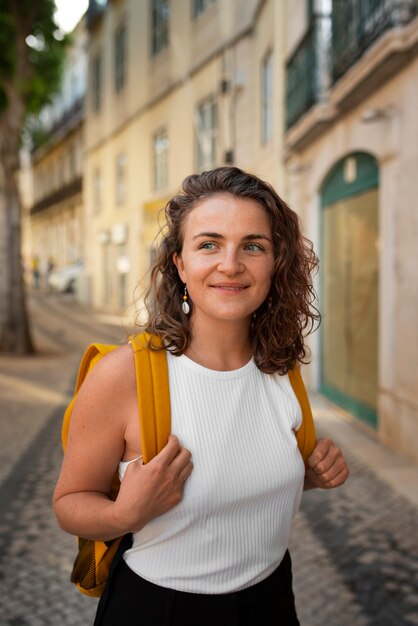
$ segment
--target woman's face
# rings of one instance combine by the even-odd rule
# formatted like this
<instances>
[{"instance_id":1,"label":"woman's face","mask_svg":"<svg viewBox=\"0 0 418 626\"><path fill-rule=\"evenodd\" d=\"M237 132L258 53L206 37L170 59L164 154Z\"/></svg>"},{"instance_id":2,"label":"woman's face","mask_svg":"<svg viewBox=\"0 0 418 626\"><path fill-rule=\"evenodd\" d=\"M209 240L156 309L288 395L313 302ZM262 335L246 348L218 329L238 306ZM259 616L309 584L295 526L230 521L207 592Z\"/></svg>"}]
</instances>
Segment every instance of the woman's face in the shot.
<instances>
[{"instance_id":1,"label":"woman's face","mask_svg":"<svg viewBox=\"0 0 418 626\"><path fill-rule=\"evenodd\" d=\"M198 317L201 321L220 320L237 321L250 320L252 314L263 302L269 294L274 266L274 255L270 221L266 211L260 204L251 199L237 198L227 193L213 195L199 202L186 218L183 229L184 240L181 255L175 254L173 258L181 279L186 285L193 304L193 312L194 322Z\"/></svg>"}]
</instances>

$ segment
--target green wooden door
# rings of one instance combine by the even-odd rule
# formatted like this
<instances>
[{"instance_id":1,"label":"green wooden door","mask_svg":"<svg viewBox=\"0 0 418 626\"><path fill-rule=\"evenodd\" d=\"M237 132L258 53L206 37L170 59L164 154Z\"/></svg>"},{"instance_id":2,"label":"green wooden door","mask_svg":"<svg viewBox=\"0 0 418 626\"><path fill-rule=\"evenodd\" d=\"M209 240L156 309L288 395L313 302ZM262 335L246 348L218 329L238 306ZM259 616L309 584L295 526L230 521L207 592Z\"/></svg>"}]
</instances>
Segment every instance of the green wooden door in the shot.
<instances>
[{"instance_id":1,"label":"green wooden door","mask_svg":"<svg viewBox=\"0 0 418 626\"><path fill-rule=\"evenodd\" d=\"M356 153L339 162L333 169L322 187L321 307L323 315L321 339L322 348L321 361L321 391L343 407L375 427L377 420L376 402L377 397L378 343L378 187L377 165L373 157L362 153Z\"/></svg>"}]
</instances>

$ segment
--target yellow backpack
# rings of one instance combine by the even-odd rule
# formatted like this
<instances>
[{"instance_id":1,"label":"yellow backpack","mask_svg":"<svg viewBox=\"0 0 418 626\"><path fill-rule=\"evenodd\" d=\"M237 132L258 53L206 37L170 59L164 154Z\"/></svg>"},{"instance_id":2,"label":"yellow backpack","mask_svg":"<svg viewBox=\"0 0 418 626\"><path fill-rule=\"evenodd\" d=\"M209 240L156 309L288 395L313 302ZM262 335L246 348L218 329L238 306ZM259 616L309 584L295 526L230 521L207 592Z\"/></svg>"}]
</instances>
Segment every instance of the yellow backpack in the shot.
<instances>
[{"instance_id":1,"label":"yellow backpack","mask_svg":"<svg viewBox=\"0 0 418 626\"><path fill-rule=\"evenodd\" d=\"M134 352L138 403L139 409L143 462L147 463L166 445L171 429L170 403L167 362L165 350L149 349L150 341L154 347L161 346L160 339L147 333L142 333L129 338ZM107 542L88 540L78 536L78 552L71 575L71 580L83 594L93 597L100 597L104 589L112 562L116 554L121 552L124 545L122 537ZM289 378L302 410L302 424L296 434L299 449L305 462L315 447L315 430L309 402L299 368L289 371ZM102 357L119 346L109 344L93 344L88 347L81 360L77 377L74 396L64 415L62 430L62 444L65 451L72 411L78 391L87 375ZM112 483L112 499L116 499L120 484L117 472Z\"/></svg>"}]
</instances>

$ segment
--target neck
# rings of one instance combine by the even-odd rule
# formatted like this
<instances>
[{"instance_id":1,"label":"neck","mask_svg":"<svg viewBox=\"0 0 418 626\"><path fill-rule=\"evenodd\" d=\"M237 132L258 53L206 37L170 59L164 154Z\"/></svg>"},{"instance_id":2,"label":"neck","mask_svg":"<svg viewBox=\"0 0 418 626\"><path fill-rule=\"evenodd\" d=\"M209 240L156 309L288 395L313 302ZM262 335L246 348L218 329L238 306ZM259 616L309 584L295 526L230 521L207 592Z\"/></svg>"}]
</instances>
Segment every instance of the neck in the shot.
<instances>
[{"instance_id":1,"label":"neck","mask_svg":"<svg viewBox=\"0 0 418 626\"><path fill-rule=\"evenodd\" d=\"M252 351L249 340L249 323L246 321L240 325L228 323L217 325L213 328L207 327L200 329L198 324L192 322L192 340L185 354L190 358L201 365L210 369L221 371L229 371L241 368L249 361L252 355Z\"/></svg>"}]
</instances>

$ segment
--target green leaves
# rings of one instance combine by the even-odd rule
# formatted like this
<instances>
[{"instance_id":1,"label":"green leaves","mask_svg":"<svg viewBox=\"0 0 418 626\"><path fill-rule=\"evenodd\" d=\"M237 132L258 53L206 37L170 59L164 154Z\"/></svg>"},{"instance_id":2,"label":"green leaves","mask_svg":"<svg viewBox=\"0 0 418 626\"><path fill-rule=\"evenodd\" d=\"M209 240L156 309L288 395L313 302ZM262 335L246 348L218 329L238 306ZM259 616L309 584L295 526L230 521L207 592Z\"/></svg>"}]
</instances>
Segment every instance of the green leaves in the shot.
<instances>
[{"instance_id":1,"label":"green leaves","mask_svg":"<svg viewBox=\"0 0 418 626\"><path fill-rule=\"evenodd\" d=\"M66 47L68 39L60 33L54 19L55 5L54 0L0 0L0 114L5 112L8 104L5 88L6 84L18 92L27 113L37 112L44 104L48 103L59 88Z\"/></svg>"}]
</instances>

